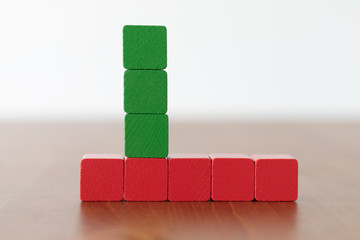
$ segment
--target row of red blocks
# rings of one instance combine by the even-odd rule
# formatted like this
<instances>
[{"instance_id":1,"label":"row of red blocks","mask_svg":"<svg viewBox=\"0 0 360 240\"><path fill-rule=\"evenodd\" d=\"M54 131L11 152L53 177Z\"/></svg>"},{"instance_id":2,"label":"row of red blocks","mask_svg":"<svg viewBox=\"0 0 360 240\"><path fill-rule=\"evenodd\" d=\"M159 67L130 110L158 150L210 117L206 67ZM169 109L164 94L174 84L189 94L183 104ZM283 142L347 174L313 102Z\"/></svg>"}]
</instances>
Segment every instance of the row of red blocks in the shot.
<instances>
[{"instance_id":1,"label":"row of red blocks","mask_svg":"<svg viewBox=\"0 0 360 240\"><path fill-rule=\"evenodd\" d=\"M89 154L84 156L81 162L81 188L80 195L82 201L138 201L207 201L211 200L216 201L296 201L298 193L298 163L296 159L288 155L255 155L249 156L242 154L213 154L209 155L203 154L175 154L165 158L125 158L121 155L100 154Z\"/></svg>"}]
</instances>

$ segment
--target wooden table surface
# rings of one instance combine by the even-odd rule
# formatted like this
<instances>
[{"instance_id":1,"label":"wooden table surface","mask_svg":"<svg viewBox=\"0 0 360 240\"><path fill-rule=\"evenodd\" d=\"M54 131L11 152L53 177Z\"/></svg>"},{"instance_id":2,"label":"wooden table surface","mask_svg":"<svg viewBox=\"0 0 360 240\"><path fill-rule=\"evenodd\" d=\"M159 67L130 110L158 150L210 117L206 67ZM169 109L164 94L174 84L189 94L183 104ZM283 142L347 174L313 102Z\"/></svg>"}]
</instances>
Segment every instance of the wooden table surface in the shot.
<instances>
[{"instance_id":1,"label":"wooden table surface","mask_svg":"<svg viewBox=\"0 0 360 240\"><path fill-rule=\"evenodd\" d=\"M79 169L81 156L85 153L123 153L123 127L120 120L111 122L0 122L0 239L127 239L131 240L144 239L162 240L169 239L349 239L360 239L360 123L244 123L240 122L216 123L190 123L170 122L170 153L198 152L211 153L215 152L264 153L288 153L299 159L299 199L295 202L96 202L81 202L79 198Z\"/></svg>"}]
</instances>

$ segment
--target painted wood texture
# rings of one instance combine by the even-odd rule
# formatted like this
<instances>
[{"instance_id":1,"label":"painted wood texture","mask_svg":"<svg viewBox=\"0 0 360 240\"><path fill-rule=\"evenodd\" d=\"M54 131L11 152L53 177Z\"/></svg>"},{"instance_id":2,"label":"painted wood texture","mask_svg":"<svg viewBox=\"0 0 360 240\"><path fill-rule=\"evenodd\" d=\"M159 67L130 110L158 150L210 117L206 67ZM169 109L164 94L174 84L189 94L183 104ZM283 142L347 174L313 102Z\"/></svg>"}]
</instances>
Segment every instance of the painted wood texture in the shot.
<instances>
[{"instance_id":1,"label":"painted wood texture","mask_svg":"<svg viewBox=\"0 0 360 240\"><path fill-rule=\"evenodd\" d=\"M133 158L163 158L168 156L168 116L165 114L126 114L125 119L125 156Z\"/></svg>"},{"instance_id":2,"label":"painted wood texture","mask_svg":"<svg viewBox=\"0 0 360 240\"><path fill-rule=\"evenodd\" d=\"M174 154L169 157L169 174L168 201L206 201L210 200L211 170L211 161L209 157L205 154Z\"/></svg>"},{"instance_id":3,"label":"painted wood texture","mask_svg":"<svg viewBox=\"0 0 360 240\"><path fill-rule=\"evenodd\" d=\"M79 202L79 162L84 152L116 152L124 143L123 123L117 120L89 121L32 121L27 122L23 121L0 121L1 166L0 171L0 238L6 240L42 240L79 239L83 240L106 239L158 239L169 240L216 239L297 240L320 239L332 240L345 239L360 239L360 173L360 153L359 149L360 135L360 122L279 122L173 122L170 127L172 136L171 145L172 152L229 152L237 150L248 153L259 152L288 152L299 158L299 193L298 200L294 202L145 202ZM195 137L189 138L190 132Z\"/></svg>"},{"instance_id":4,"label":"painted wood texture","mask_svg":"<svg viewBox=\"0 0 360 240\"><path fill-rule=\"evenodd\" d=\"M254 176L255 172L254 168L255 166L254 161L248 156L244 154L210 154L210 158L212 159L212 200L217 201L250 201L254 200L254 187L255 178Z\"/></svg>"},{"instance_id":5,"label":"painted wood texture","mask_svg":"<svg viewBox=\"0 0 360 240\"><path fill-rule=\"evenodd\" d=\"M167 111L167 73L162 70L127 70L124 74L124 109L126 113L160 113L165 114Z\"/></svg>"},{"instance_id":6,"label":"painted wood texture","mask_svg":"<svg viewBox=\"0 0 360 240\"><path fill-rule=\"evenodd\" d=\"M126 25L123 29L123 64L125 69L165 69L167 65L167 32L165 26L150 26L130 25Z\"/></svg>"},{"instance_id":7,"label":"painted wood texture","mask_svg":"<svg viewBox=\"0 0 360 240\"><path fill-rule=\"evenodd\" d=\"M251 156L255 161L255 197L257 201L293 201L297 200L298 192L298 163L296 159L288 155L255 154Z\"/></svg>"},{"instance_id":8,"label":"painted wood texture","mask_svg":"<svg viewBox=\"0 0 360 240\"><path fill-rule=\"evenodd\" d=\"M80 186L80 197L82 201L121 201L123 198L123 156L114 154L88 154L83 156L81 163Z\"/></svg>"},{"instance_id":9,"label":"painted wood texture","mask_svg":"<svg viewBox=\"0 0 360 240\"><path fill-rule=\"evenodd\" d=\"M124 199L127 201L163 201L167 200L167 182L168 162L166 158L126 158L125 161L124 191Z\"/></svg>"}]
</instances>

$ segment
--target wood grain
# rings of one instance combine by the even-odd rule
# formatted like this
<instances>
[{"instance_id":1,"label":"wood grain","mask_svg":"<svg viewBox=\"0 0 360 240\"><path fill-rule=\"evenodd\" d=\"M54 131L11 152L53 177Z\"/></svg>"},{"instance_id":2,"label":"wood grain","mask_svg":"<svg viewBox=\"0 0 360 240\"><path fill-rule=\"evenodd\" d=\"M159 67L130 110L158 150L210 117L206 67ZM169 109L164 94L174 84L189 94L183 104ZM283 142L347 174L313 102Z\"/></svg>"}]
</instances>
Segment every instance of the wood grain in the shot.
<instances>
[{"instance_id":1,"label":"wood grain","mask_svg":"<svg viewBox=\"0 0 360 240\"><path fill-rule=\"evenodd\" d=\"M127 25L123 27L123 64L125 69L165 69L167 66L167 30L165 26L153 26Z\"/></svg>"},{"instance_id":2,"label":"wood grain","mask_svg":"<svg viewBox=\"0 0 360 240\"><path fill-rule=\"evenodd\" d=\"M164 158L168 156L168 135L169 129L168 122L169 122L167 114L126 114L125 119L125 156L132 158Z\"/></svg>"},{"instance_id":3,"label":"wood grain","mask_svg":"<svg viewBox=\"0 0 360 240\"><path fill-rule=\"evenodd\" d=\"M166 71L162 70L126 70L124 74L124 111L127 113L152 113L165 114L167 111L167 75Z\"/></svg>"},{"instance_id":4,"label":"wood grain","mask_svg":"<svg viewBox=\"0 0 360 240\"><path fill-rule=\"evenodd\" d=\"M258 201L296 201L298 194L298 163L296 159L288 155L272 154L256 154L251 156L255 161L255 199Z\"/></svg>"},{"instance_id":5,"label":"wood grain","mask_svg":"<svg viewBox=\"0 0 360 240\"><path fill-rule=\"evenodd\" d=\"M360 179L359 170L360 166L358 146L360 141L360 123L238 123L234 122L218 123L203 122L195 123L170 123L170 152L239 152L248 154L259 153L288 153L297 158L299 162L299 199L295 202L112 202L80 202L79 197L79 168L82 155L89 152L108 153L119 153L123 144L123 127L121 119L115 122L0 122L0 239L176 239L345 239L360 239L360 233Z\"/></svg>"},{"instance_id":6,"label":"wood grain","mask_svg":"<svg viewBox=\"0 0 360 240\"><path fill-rule=\"evenodd\" d=\"M82 157L80 170L81 174L80 181L80 197L82 201L122 201L123 197L124 162L124 158L122 155L106 154L87 154Z\"/></svg>"},{"instance_id":7,"label":"wood grain","mask_svg":"<svg viewBox=\"0 0 360 240\"><path fill-rule=\"evenodd\" d=\"M208 155L204 154L172 154L167 158L169 159L168 188L168 201L206 201L210 200L211 190L211 160Z\"/></svg>"},{"instance_id":8,"label":"wood grain","mask_svg":"<svg viewBox=\"0 0 360 240\"><path fill-rule=\"evenodd\" d=\"M166 158L126 158L125 161L124 189L124 199L127 201L163 201L167 200L168 176L168 162Z\"/></svg>"},{"instance_id":9,"label":"wood grain","mask_svg":"<svg viewBox=\"0 0 360 240\"><path fill-rule=\"evenodd\" d=\"M215 201L250 201L254 200L255 180L255 167L254 160L248 156L244 154L211 154L210 157L212 160L212 168L211 189L212 187L211 195L212 195L211 199Z\"/></svg>"}]
</instances>

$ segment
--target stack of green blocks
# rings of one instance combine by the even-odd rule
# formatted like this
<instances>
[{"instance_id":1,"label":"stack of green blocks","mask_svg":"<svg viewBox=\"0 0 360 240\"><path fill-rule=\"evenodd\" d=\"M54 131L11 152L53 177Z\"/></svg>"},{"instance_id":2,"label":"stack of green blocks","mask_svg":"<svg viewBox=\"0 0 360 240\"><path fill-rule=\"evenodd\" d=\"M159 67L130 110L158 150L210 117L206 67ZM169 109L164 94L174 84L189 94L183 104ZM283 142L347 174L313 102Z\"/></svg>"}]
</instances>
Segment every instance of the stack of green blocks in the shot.
<instances>
[{"instance_id":1,"label":"stack of green blocks","mask_svg":"<svg viewBox=\"0 0 360 240\"><path fill-rule=\"evenodd\" d=\"M167 157L168 153L168 116L166 115L167 109L167 74L164 70L167 65L167 52L166 27L162 26L148 26L128 25L123 27L123 63L126 70L124 76L124 109L126 113L125 120L125 156L132 158L160 158Z\"/></svg>"}]
</instances>

